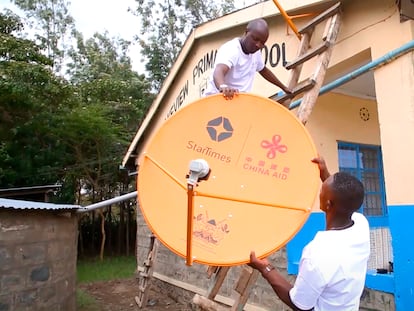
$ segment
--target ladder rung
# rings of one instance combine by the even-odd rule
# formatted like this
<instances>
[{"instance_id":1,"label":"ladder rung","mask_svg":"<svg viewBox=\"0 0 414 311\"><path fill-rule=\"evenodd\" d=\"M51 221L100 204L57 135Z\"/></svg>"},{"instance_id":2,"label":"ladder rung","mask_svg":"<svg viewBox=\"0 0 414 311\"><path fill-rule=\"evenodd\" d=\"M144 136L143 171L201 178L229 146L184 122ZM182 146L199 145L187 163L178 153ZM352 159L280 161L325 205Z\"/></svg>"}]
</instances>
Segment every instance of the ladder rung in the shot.
<instances>
[{"instance_id":1,"label":"ladder rung","mask_svg":"<svg viewBox=\"0 0 414 311\"><path fill-rule=\"evenodd\" d=\"M324 20L334 15L339 12L341 4L341 2L339 2L334 5L311 20L311 21L298 31L298 32L302 34L307 32L313 28L318 24Z\"/></svg>"},{"instance_id":2,"label":"ladder rung","mask_svg":"<svg viewBox=\"0 0 414 311\"><path fill-rule=\"evenodd\" d=\"M288 94L284 93L278 97L279 96L276 96L270 97L274 100L281 103L304 92L313 88L316 83L316 81L312 79L308 79L300 83L292 90L292 94Z\"/></svg>"},{"instance_id":3,"label":"ladder rung","mask_svg":"<svg viewBox=\"0 0 414 311\"><path fill-rule=\"evenodd\" d=\"M332 44L328 41L323 41L321 44L314 48L308 51L304 54L300 56L295 60L291 62L288 63L285 67L286 69L290 69L294 68L310 59L319 54L320 54L326 50Z\"/></svg>"},{"instance_id":4,"label":"ladder rung","mask_svg":"<svg viewBox=\"0 0 414 311\"><path fill-rule=\"evenodd\" d=\"M142 271L140 273L141 278L142 277L147 278L149 275L149 273Z\"/></svg>"}]
</instances>

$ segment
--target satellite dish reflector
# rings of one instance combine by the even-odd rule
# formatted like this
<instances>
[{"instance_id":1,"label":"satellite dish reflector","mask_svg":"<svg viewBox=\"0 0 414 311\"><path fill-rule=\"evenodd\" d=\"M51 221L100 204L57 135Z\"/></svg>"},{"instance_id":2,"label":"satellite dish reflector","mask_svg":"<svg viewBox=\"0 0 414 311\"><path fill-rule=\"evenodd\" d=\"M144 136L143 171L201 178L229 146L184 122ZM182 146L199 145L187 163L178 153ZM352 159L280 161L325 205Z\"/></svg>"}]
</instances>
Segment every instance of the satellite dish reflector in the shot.
<instances>
[{"instance_id":1,"label":"satellite dish reflector","mask_svg":"<svg viewBox=\"0 0 414 311\"><path fill-rule=\"evenodd\" d=\"M228 101L220 94L199 99L182 108L164 123L151 140L139 164L138 189L139 204L146 222L150 229L164 245L187 261L216 266L230 266L248 263L250 251L255 250L257 257L264 257L283 247L296 233L307 220L320 186L319 169L310 160L318 155L311 137L305 127L289 110L267 98L243 93Z\"/></svg>"}]
</instances>

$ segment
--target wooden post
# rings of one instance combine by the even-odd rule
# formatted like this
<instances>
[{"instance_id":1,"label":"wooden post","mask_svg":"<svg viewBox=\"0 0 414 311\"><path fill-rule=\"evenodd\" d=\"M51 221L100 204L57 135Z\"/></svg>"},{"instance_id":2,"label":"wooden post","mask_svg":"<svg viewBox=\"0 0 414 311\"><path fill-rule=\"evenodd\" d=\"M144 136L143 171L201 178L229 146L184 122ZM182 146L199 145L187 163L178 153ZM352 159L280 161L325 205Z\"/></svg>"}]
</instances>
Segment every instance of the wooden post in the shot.
<instances>
[{"instance_id":1,"label":"wooden post","mask_svg":"<svg viewBox=\"0 0 414 311\"><path fill-rule=\"evenodd\" d=\"M297 116L302 123L306 124L318 98L320 89L323 83L330 59L333 48L339 30L340 18L338 13L332 17L327 37L327 41L331 44L330 45L327 50L319 55L317 62L317 67L313 75L313 79L315 80L316 84L310 91L306 92L304 96L297 112Z\"/></svg>"}]
</instances>

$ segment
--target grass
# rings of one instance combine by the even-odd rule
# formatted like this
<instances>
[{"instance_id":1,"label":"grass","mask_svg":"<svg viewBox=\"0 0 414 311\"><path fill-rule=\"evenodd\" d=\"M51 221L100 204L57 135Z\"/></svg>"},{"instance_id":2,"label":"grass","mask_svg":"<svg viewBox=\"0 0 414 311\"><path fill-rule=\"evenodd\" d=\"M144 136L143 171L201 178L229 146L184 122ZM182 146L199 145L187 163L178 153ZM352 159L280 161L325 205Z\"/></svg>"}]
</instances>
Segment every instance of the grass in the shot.
<instances>
[{"instance_id":1,"label":"grass","mask_svg":"<svg viewBox=\"0 0 414 311\"><path fill-rule=\"evenodd\" d=\"M102 261L98 259L90 259L78 260L77 265L77 284L99 281L104 281L129 278L134 276L136 268L136 260L135 256L125 256L121 257L107 257ZM96 300L81 289L76 289L77 310L82 311L100 311L99 306Z\"/></svg>"},{"instance_id":2,"label":"grass","mask_svg":"<svg viewBox=\"0 0 414 311\"><path fill-rule=\"evenodd\" d=\"M81 310L98 311L99 307L96 300L91 296L86 293L82 290L77 288L76 292L76 296L77 310Z\"/></svg>"},{"instance_id":3,"label":"grass","mask_svg":"<svg viewBox=\"0 0 414 311\"><path fill-rule=\"evenodd\" d=\"M96 259L92 259L78 260L77 267L77 280L78 284L86 282L103 281L118 279L123 279L133 277L135 273L136 267L136 260L135 256L123 256L119 257L107 257L102 260Z\"/></svg>"}]
</instances>

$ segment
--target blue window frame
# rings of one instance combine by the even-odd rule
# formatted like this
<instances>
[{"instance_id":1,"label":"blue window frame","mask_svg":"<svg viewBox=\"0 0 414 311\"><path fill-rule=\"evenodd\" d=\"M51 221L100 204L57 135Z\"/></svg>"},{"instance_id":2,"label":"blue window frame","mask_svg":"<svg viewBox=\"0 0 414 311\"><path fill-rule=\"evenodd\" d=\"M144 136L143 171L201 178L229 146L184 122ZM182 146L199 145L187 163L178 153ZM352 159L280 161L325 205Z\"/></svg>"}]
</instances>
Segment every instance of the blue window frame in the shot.
<instances>
[{"instance_id":1,"label":"blue window frame","mask_svg":"<svg viewBox=\"0 0 414 311\"><path fill-rule=\"evenodd\" d=\"M344 142L338 142L339 170L347 172L358 178L364 184L365 192L365 199L361 211L367 218L371 227L381 227L388 226L388 214L386 202L381 146L368 145Z\"/></svg>"}]
</instances>

